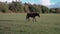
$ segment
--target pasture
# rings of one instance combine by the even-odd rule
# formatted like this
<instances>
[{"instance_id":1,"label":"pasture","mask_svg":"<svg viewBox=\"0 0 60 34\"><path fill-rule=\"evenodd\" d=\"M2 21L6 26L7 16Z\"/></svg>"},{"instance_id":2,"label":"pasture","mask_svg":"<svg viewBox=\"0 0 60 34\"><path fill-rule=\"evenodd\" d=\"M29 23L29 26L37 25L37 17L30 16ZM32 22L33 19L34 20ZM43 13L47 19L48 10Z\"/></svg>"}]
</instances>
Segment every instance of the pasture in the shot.
<instances>
[{"instance_id":1,"label":"pasture","mask_svg":"<svg viewBox=\"0 0 60 34\"><path fill-rule=\"evenodd\" d=\"M60 34L60 14L41 14L41 17L40 18L36 17L37 21L38 22L33 22L32 20L27 22L27 24L25 18L26 14L0 14L0 34Z\"/></svg>"}]
</instances>

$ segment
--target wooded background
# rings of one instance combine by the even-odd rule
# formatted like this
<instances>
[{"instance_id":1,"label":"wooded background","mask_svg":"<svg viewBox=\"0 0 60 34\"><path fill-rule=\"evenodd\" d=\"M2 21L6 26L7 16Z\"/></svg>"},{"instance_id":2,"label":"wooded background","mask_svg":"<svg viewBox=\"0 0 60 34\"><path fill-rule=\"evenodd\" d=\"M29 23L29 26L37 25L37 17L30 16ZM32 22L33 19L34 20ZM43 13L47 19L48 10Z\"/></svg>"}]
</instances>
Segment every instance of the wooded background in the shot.
<instances>
[{"instance_id":1,"label":"wooded background","mask_svg":"<svg viewBox=\"0 0 60 34\"><path fill-rule=\"evenodd\" d=\"M60 8L49 8L45 6L38 4L40 5L28 3L25 3L13 1L10 3L4 2L0 2L0 12L3 13L25 13L29 11L28 7L31 6L32 6L32 10L35 10L35 12L44 13L60 13Z\"/></svg>"}]
</instances>

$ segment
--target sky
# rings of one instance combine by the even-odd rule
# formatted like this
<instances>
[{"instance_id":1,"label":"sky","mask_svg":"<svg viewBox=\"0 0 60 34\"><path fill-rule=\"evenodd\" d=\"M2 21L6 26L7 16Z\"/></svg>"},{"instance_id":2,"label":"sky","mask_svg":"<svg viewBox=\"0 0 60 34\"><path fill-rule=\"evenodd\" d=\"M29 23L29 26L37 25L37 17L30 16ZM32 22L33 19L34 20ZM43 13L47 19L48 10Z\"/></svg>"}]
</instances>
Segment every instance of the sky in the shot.
<instances>
[{"instance_id":1,"label":"sky","mask_svg":"<svg viewBox=\"0 0 60 34\"><path fill-rule=\"evenodd\" d=\"M41 4L47 6L54 4L58 2L60 2L60 0L19 0L23 2L21 3L23 3L27 2L28 4L28 2L32 4ZM13 1L11 0L0 0L1 2L5 2L5 1L9 2ZM16 1L16 0L12 0L14 1Z\"/></svg>"}]
</instances>

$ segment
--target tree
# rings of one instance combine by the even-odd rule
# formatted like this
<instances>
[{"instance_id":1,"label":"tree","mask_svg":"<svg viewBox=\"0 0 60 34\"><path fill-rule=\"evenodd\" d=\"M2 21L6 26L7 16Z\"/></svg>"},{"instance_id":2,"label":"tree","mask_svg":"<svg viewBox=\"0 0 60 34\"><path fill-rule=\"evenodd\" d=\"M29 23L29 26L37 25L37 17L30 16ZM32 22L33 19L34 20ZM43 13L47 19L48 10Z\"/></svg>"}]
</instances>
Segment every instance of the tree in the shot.
<instances>
[{"instance_id":1,"label":"tree","mask_svg":"<svg viewBox=\"0 0 60 34\"><path fill-rule=\"evenodd\" d=\"M11 4L9 4L9 9L14 12L20 12L24 11L23 6L24 5L20 2L15 2L13 0Z\"/></svg>"},{"instance_id":2,"label":"tree","mask_svg":"<svg viewBox=\"0 0 60 34\"><path fill-rule=\"evenodd\" d=\"M1 2L0 3L0 11L4 13L8 11L8 4Z\"/></svg>"},{"instance_id":3,"label":"tree","mask_svg":"<svg viewBox=\"0 0 60 34\"><path fill-rule=\"evenodd\" d=\"M42 13L49 13L49 8L45 6L42 5L41 8Z\"/></svg>"}]
</instances>

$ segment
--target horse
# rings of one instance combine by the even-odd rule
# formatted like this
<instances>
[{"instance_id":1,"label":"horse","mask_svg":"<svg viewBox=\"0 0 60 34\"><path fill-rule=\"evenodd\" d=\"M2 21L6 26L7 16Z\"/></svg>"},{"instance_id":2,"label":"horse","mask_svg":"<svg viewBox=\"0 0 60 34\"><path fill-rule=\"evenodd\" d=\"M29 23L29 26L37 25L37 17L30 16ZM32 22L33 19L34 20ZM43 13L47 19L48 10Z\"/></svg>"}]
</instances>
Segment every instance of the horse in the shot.
<instances>
[{"instance_id":1,"label":"horse","mask_svg":"<svg viewBox=\"0 0 60 34\"><path fill-rule=\"evenodd\" d=\"M27 13L26 18L26 20L30 21L29 17L30 19L30 17L33 18L33 21L36 22L36 16L40 17L40 14L38 13Z\"/></svg>"}]
</instances>

